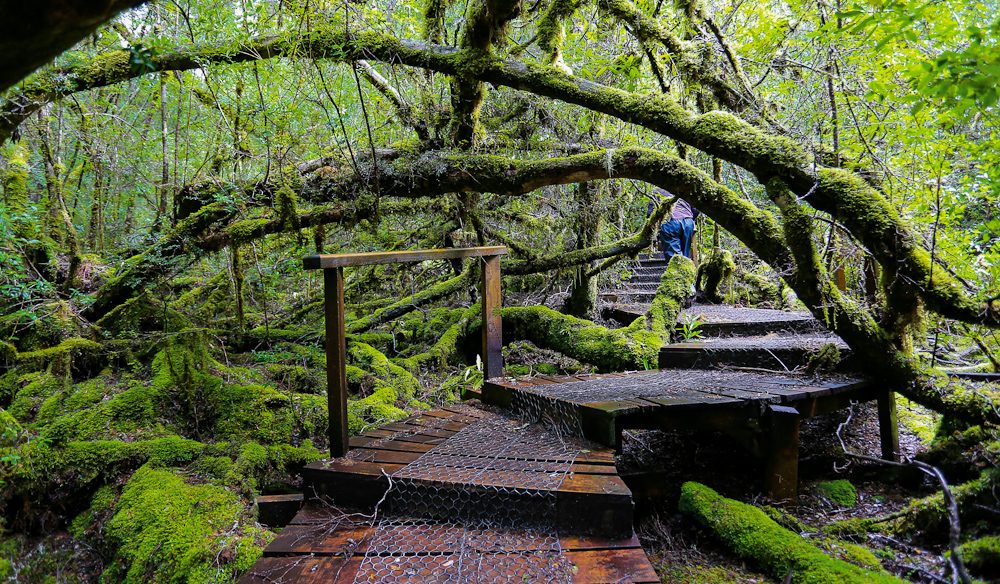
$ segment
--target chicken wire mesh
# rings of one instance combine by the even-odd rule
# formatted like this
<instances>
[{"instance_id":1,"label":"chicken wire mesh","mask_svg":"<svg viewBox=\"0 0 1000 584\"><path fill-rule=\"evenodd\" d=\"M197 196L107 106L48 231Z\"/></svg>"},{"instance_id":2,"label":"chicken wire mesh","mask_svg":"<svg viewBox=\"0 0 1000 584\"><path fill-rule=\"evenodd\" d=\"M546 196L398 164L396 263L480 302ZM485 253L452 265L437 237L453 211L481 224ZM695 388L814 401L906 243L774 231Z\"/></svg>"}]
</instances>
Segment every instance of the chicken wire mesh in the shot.
<instances>
[{"instance_id":1,"label":"chicken wire mesh","mask_svg":"<svg viewBox=\"0 0 1000 584\"><path fill-rule=\"evenodd\" d=\"M353 582L362 583L430 582L439 583L572 582L573 566L561 548L557 527L557 505L556 494L585 444L547 428L495 413L473 410L477 419L389 476L391 486L377 513L372 532ZM382 443L424 430L401 430L381 439ZM443 427L450 420L426 421L423 428ZM347 456L361 460L371 455L355 449Z\"/></svg>"}]
</instances>

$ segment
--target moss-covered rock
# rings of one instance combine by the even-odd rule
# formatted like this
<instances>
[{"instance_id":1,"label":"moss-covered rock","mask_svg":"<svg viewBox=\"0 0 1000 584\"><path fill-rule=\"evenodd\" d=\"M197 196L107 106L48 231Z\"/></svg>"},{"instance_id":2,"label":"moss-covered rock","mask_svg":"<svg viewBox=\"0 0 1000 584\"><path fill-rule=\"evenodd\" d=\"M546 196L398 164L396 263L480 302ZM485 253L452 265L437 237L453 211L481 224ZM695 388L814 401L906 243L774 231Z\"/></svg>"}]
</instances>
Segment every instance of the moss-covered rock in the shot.
<instances>
[{"instance_id":1,"label":"moss-covered rock","mask_svg":"<svg viewBox=\"0 0 1000 584\"><path fill-rule=\"evenodd\" d=\"M253 565L273 535L255 524L249 508L234 494L218 486L190 484L174 471L144 465L130 478L114 507L114 514L105 525L106 538L116 549L115 558L102 576L107 580L138 582L151 580L157 582L229 582Z\"/></svg>"},{"instance_id":2,"label":"moss-covered rock","mask_svg":"<svg viewBox=\"0 0 1000 584\"><path fill-rule=\"evenodd\" d=\"M856 506L858 497L857 490L851 482L845 479L838 479L838 480L822 482L815 485L816 491L823 497L831 503L839 507L852 508Z\"/></svg>"},{"instance_id":3,"label":"moss-covered rock","mask_svg":"<svg viewBox=\"0 0 1000 584\"><path fill-rule=\"evenodd\" d=\"M979 538L963 544L957 548L966 567L976 576L993 580L1000 577L1000 537L995 535Z\"/></svg>"},{"instance_id":4,"label":"moss-covered rock","mask_svg":"<svg viewBox=\"0 0 1000 584\"><path fill-rule=\"evenodd\" d=\"M873 570L866 570L826 555L819 548L792 532L780 526L754 506L725 498L704 485L688 482L683 485L679 505L681 512L712 532L719 540L742 559L757 564L774 578L781 579L791 572L793 583L900 583L902 581L886 573Z\"/></svg>"}]
</instances>

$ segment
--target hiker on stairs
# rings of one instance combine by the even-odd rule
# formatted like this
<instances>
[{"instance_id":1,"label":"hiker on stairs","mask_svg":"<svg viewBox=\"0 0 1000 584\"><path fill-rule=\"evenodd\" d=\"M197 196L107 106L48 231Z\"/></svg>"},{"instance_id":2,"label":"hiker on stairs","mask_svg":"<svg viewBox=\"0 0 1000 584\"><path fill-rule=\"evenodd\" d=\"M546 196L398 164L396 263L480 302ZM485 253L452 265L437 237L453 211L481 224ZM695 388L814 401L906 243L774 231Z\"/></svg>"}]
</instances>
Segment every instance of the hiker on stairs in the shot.
<instances>
[{"instance_id":1,"label":"hiker on stairs","mask_svg":"<svg viewBox=\"0 0 1000 584\"><path fill-rule=\"evenodd\" d=\"M671 218L660 226L657 239L664 253L664 259L669 260L673 255L682 254L688 258L692 258L692 241L696 230L695 219L700 213L697 209L693 207L685 200L678 197L672 209ZM654 198L661 200L672 196L667 190L657 189L654 193ZM649 208L650 212L655 202L651 202Z\"/></svg>"}]
</instances>

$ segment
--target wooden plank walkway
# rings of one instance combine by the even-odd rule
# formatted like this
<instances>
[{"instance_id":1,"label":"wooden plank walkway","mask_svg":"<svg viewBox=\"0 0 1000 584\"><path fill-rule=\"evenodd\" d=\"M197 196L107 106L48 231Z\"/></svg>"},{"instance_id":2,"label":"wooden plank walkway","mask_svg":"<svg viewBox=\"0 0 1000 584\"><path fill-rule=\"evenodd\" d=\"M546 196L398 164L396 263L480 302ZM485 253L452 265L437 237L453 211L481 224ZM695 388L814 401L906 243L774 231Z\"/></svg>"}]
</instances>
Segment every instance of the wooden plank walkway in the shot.
<instances>
[{"instance_id":1,"label":"wooden plank walkway","mask_svg":"<svg viewBox=\"0 0 1000 584\"><path fill-rule=\"evenodd\" d=\"M891 459L898 450L898 438L891 406L891 394L863 378L838 375L812 377L737 370L677 369L652 371L555 377L542 375L531 378L494 378L484 384L482 398L485 402L507 408L527 419L556 419L563 428L610 447L621 448L622 430L629 428L673 428L717 430L731 435L754 454L765 459L765 486L774 498L794 498L797 492L799 422L803 419L841 409L856 401L879 400L884 455Z\"/></svg>"},{"instance_id":2,"label":"wooden plank walkway","mask_svg":"<svg viewBox=\"0 0 1000 584\"><path fill-rule=\"evenodd\" d=\"M612 450L484 409L461 405L422 413L353 438L348 456L308 465L303 476L310 501L272 543L242 582L587 582L654 582L659 581L633 532L631 493L616 473Z\"/></svg>"},{"instance_id":3,"label":"wooden plank walkway","mask_svg":"<svg viewBox=\"0 0 1000 584\"><path fill-rule=\"evenodd\" d=\"M773 334L749 336L710 337L665 345L659 352L658 364L661 369L674 368L752 367L784 371L807 367L810 359L826 345L834 345L840 354L840 361L836 366L837 371L849 371L857 369L852 352L845 342L831 333Z\"/></svg>"}]
</instances>

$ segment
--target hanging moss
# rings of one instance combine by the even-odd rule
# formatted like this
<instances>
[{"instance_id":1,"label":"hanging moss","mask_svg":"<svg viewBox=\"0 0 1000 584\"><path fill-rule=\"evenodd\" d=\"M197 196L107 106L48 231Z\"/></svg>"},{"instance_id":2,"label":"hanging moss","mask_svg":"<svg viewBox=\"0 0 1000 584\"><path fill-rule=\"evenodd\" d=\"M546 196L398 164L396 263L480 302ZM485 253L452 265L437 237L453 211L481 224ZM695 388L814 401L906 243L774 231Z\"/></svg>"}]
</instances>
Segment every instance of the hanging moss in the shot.
<instances>
[{"instance_id":1,"label":"hanging moss","mask_svg":"<svg viewBox=\"0 0 1000 584\"><path fill-rule=\"evenodd\" d=\"M841 351L835 343L826 343L816 351L810 354L805 366L805 372L809 375L814 375L818 373L835 371L842 359Z\"/></svg>"},{"instance_id":2,"label":"hanging moss","mask_svg":"<svg viewBox=\"0 0 1000 584\"><path fill-rule=\"evenodd\" d=\"M692 291L695 281L696 270L692 261L683 255L678 254L671 257L666 269L663 274L647 316L647 321L650 329L665 344L670 342L678 317L686 302L692 295Z\"/></svg>"},{"instance_id":3,"label":"hanging moss","mask_svg":"<svg viewBox=\"0 0 1000 584\"><path fill-rule=\"evenodd\" d=\"M255 525L247 506L232 493L216 486L190 484L173 471L144 465L130 478L114 508L114 514L104 527L108 541L117 548L114 559L101 577L108 580L205 583L229 581L247 570L261 555L263 546L273 539L273 534Z\"/></svg>"},{"instance_id":4,"label":"hanging moss","mask_svg":"<svg viewBox=\"0 0 1000 584\"><path fill-rule=\"evenodd\" d=\"M792 532L780 526L754 506L725 498L704 485L688 482L683 485L679 506L682 513L689 516L709 530L724 544L742 559L758 565L777 580L791 573L791 583L824 584L830 582L857 583L902 583L899 579L880 571L866 570L824 554L819 548Z\"/></svg>"},{"instance_id":5,"label":"hanging moss","mask_svg":"<svg viewBox=\"0 0 1000 584\"><path fill-rule=\"evenodd\" d=\"M159 303L149 294L144 293L128 300L117 306L96 322L104 335L116 338L134 338L143 333L154 332L175 332L180 331L191 326L190 320L183 314L174 308ZM178 301L178 305L186 308L191 305L185 301L186 295Z\"/></svg>"}]
</instances>

